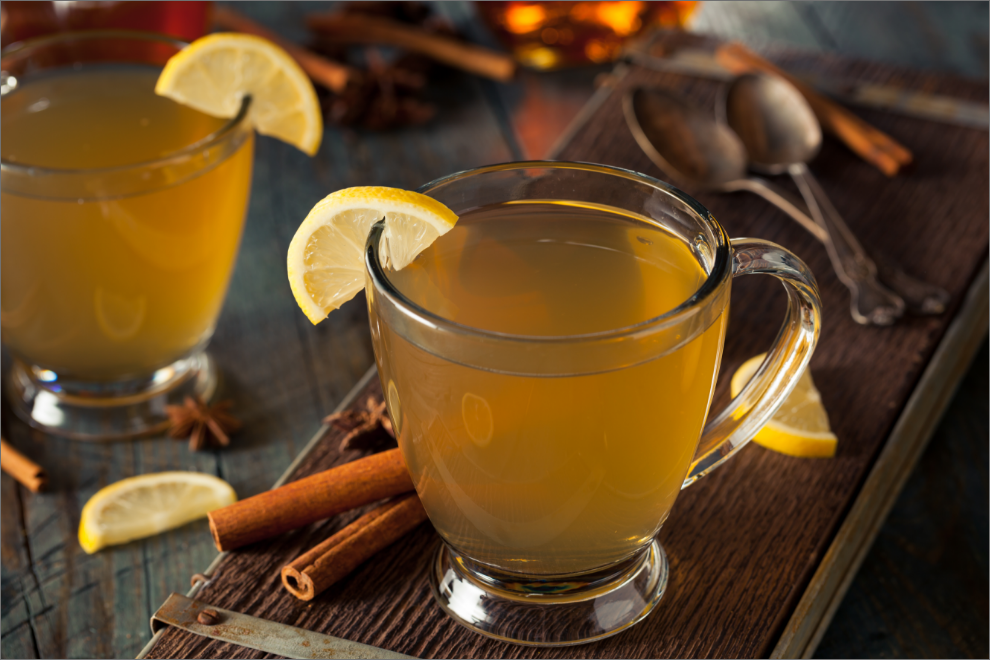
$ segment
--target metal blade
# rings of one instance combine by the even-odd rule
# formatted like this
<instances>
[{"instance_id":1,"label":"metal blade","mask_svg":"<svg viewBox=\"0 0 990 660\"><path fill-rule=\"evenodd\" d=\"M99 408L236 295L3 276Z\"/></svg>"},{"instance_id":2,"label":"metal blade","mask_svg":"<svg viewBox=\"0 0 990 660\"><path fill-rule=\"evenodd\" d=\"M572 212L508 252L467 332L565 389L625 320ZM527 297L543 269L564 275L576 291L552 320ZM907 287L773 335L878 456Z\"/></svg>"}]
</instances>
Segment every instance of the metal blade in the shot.
<instances>
[{"instance_id":1,"label":"metal blade","mask_svg":"<svg viewBox=\"0 0 990 660\"><path fill-rule=\"evenodd\" d=\"M166 626L172 626L191 633L284 657L305 659L328 658L394 659L411 657L376 647L362 644L284 624L274 622L213 606L173 592L151 619L152 632L156 633ZM203 624L198 619L205 609L216 615L216 623Z\"/></svg>"}]
</instances>

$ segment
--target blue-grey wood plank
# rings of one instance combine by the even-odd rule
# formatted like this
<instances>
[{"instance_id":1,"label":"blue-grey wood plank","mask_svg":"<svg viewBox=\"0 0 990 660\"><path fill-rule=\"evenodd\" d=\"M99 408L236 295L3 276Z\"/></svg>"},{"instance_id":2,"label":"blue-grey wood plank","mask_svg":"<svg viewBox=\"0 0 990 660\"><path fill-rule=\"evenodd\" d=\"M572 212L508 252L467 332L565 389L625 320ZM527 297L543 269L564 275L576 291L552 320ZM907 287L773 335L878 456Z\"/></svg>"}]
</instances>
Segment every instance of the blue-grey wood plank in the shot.
<instances>
[{"instance_id":1,"label":"blue-grey wood plank","mask_svg":"<svg viewBox=\"0 0 990 660\"><path fill-rule=\"evenodd\" d=\"M149 472L181 469L215 473L215 458L209 455L191 455L184 445L162 438L141 440L133 443L95 444L80 443L30 432L19 424L10 424L11 441L24 450L33 450L34 457L49 471L51 490L39 495L20 490L34 582L24 593L33 618L38 646L43 657L126 657L135 655L148 638L147 620L160 601L159 594L148 593L152 575L167 575L174 559L155 552L157 561L150 561L146 544L161 543L161 539L126 544L91 556L84 553L76 542L81 507L97 489L126 477ZM167 533L164 538L183 538L182 546L206 548L211 544L203 531L189 526ZM141 458L147 447L156 447L143 467Z\"/></svg>"},{"instance_id":2,"label":"blue-grey wood plank","mask_svg":"<svg viewBox=\"0 0 990 660\"><path fill-rule=\"evenodd\" d=\"M0 557L2 565L2 577L0 581L0 632L3 657L38 658L40 653L32 619L32 612L26 594L36 589L37 580L33 572L23 521L22 497L26 492L6 473L0 479Z\"/></svg>"},{"instance_id":3,"label":"blue-grey wood plank","mask_svg":"<svg viewBox=\"0 0 990 660\"><path fill-rule=\"evenodd\" d=\"M806 19L828 34L832 44L828 49L855 57L898 64L920 69L938 70L973 77L986 77L988 72L988 26L990 22L990 2L909 2L810 2L801 4Z\"/></svg>"},{"instance_id":4,"label":"blue-grey wood plank","mask_svg":"<svg viewBox=\"0 0 990 660\"><path fill-rule=\"evenodd\" d=\"M775 1L747 1L743 2L704 2L688 25L690 31L714 36L726 40L738 40L757 48L773 45L815 50L828 50L832 45L828 35L824 33L813 23L809 24L805 13L801 8L808 3Z\"/></svg>"},{"instance_id":5,"label":"blue-grey wood plank","mask_svg":"<svg viewBox=\"0 0 990 660\"><path fill-rule=\"evenodd\" d=\"M127 623L117 621L113 631L113 646L122 657L134 657L151 637L146 620L173 591L185 592L191 575L204 569L216 554L206 521L201 520L132 544L140 550L142 564L146 569L143 574L145 603L143 607L134 606ZM191 452L186 442L156 437L141 439L135 443L135 468L139 474L172 470L186 470L218 475L218 461L215 452ZM115 602L115 617L119 617L121 608L128 606L127 602ZM115 550L107 550L100 553L111 554Z\"/></svg>"},{"instance_id":6,"label":"blue-grey wood plank","mask_svg":"<svg viewBox=\"0 0 990 660\"><path fill-rule=\"evenodd\" d=\"M988 72L988 24L990 20L990 4L983 2L773 2L705 2L690 24L691 31L744 42L757 48L770 45L787 46L815 51L830 51L856 58L985 78Z\"/></svg>"}]
</instances>

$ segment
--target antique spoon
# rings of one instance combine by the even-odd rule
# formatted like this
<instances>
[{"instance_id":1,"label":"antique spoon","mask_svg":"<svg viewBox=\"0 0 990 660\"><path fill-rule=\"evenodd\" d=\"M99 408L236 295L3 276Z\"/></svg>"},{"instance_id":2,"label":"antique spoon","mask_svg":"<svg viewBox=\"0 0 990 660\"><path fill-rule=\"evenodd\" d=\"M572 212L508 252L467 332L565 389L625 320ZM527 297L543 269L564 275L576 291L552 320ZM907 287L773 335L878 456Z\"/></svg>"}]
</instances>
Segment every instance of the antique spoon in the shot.
<instances>
[{"instance_id":1,"label":"antique spoon","mask_svg":"<svg viewBox=\"0 0 990 660\"><path fill-rule=\"evenodd\" d=\"M869 287L881 288L874 276L864 284L846 275L844 265L834 248L830 248L831 238L826 228L815 222L791 199L789 194L760 178L746 175L748 155L745 146L732 129L711 119L679 97L664 90L639 88L629 92L623 99L626 120L637 142L649 158L678 184L719 192L749 191L758 194L785 212L826 245L827 253L840 280L849 290L852 296L851 310L854 321L863 324L889 325L894 322L903 310L904 303L884 289L875 294ZM900 303L899 307L886 304L891 296Z\"/></svg>"},{"instance_id":2,"label":"antique spoon","mask_svg":"<svg viewBox=\"0 0 990 660\"><path fill-rule=\"evenodd\" d=\"M944 289L910 276L888 259L882 258L874 262L865 252L805 164L818 152L822 138L820 126L812 110L800 92L784 79L764 74L745 74L735 79L723 92L718 111L743 142L753 165L768 173L789 173L797 185L814 219L828 231L833 241L825 247L835 250L843 265L844 274L860 284L866 295L878 296L878 305L886 304L893 310L899 306L894 295L916 313L937 314L945 310L950 296ZM877 275L892 291L893 297L871 284Z\"/></svg>"}]
</instances>

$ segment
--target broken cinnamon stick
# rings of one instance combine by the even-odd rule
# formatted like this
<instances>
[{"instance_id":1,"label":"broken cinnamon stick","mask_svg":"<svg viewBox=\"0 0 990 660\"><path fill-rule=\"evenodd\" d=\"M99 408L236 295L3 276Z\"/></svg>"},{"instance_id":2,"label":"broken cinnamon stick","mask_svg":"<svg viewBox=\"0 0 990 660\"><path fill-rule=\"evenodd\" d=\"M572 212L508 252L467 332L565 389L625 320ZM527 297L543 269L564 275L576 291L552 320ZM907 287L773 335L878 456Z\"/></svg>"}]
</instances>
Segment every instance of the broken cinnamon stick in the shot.
<instances>
[{"instance_id":1,"label":"broken cinnamon stick","mask_svg":"<svg viewBox=\"0 0 990 660\"><path fill-rule=\"evenodd\" d=\"M293 57L306 73L315 81L337 93L342 92L357 73L354 69L316 54L287 40L227 6L215 6L213 14L213 24L223 29L255 35L269 40L277 44Z\"/></svg>"},{"instance_id":2,"label":"broken cinnamon stick","mask_svg":"<svg viewBox=\"0 0 990 660\"><path fill-rule=\"evenodd\" d=\"M435 34L388 19L364 14L345 14L333 12L324 14L312 14L306 17L307 25L312 29L325 34L342 43L382 44L401 48L422 54L453 67L502 82L510 81L516 72L516 63L510 56L477 45L465 43L453 38Z\"/></svg>"},{"instance_id":3,"label":"broken cinnamon stick","mask_svg":"<svg viewBox=\"0 0 990 660\"><path fill-rule=\"evenodd\" d=\"M419 499L413 492L390 501L359 518L281 569L281 577L284 587L297 598L310 601L317 595L343 578L372 556L397 540L428 518Z\"/></svg>"},{"instance_id":4,"label":"broken cinnamon stick","mask_svg":"<svg viewBox=\"0 0 990 660\"><path fill-rule=\"evenodd\" d=\"M396 448L347 463L243 500L208 514L210 528L217 550L224 551L235 549L376 501L413 491L413 484L402 458L400 450Z\"/></svg>"},{"instance_id":5,"label":"broken cinnamon stick","mask_svg":"<svg viewBox=\"0 0 990 660\"><path fill-rule=\"evenodd\" d=\"M0 468L32 492L40 492L47 484L47 476L44 469L9 445L6 440L0 438Z\"/></svg>"},{"instance_id":6,"label":"broken cinnamon stick","mask_svg":"<svg viewBox=\"0 0 990 660\"><path fill-rule=\"evenodd\" d=\"M759 71L776 75L786 80L797 88L808 102L823 128L840 139L854 152L889 176L894 176L903 167L910 164L913 159L911 152L891 137L870 125L849 111L818 93L810 87L738 43L730 43L719 47L716 52L716 60L733 73L743 73Z\"/></svg>"}]
</instances>

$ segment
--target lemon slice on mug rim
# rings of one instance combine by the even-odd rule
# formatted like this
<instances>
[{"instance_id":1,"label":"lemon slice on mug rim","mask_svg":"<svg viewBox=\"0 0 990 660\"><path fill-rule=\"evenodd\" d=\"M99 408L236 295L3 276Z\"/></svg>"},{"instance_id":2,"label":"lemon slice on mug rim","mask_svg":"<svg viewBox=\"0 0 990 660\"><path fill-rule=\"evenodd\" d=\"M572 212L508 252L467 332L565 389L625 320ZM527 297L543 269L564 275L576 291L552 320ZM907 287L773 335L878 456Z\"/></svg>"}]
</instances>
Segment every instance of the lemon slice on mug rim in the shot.
<instances>
[{"instance_id":1,"label":"lemon slice on mug rim","mask_svg":"<svg viewBox=\"0 0 990 660\"><path fill-rule=\"evenodd\" d=\"M383 248L392 267L397 270L404 268L424 249L453 227L459 217L437 200L420 193L395 188L367 186L348 188L332 193L315 205L297 230L290 244L287 257L287 269L290 286L298 304L313 324L319 323L333 310L352 298L365 286L363 253L366 241L373 224L384 218L385 226Z\"/></svg>"},{"instance_id":2,"label":"lemon slice on mug rim","mask_svg":"<svg viewBox=\"0 0 990 660\"><path fill-rule=\"evenodd\" d=\"M322 140L323 126L321 111L315 90L307 75L291 56L279 46L261 37L237 33L216 33L198 39L169 59L159 77L155 89L157 94L216 117L233 118L239 112L245 95L252 97L247 120L259 133L277 138L295 146L309 155L315 154Z\"/></svg>"}]
</instances>

